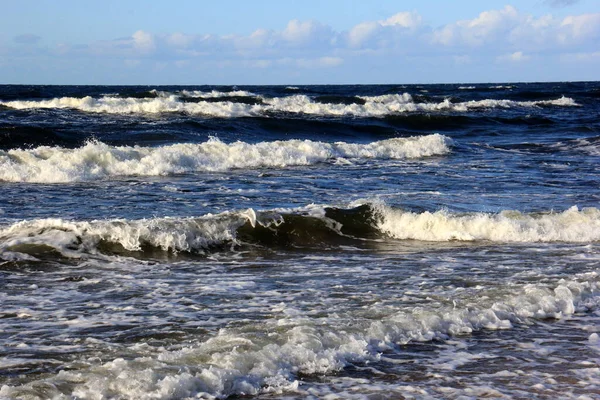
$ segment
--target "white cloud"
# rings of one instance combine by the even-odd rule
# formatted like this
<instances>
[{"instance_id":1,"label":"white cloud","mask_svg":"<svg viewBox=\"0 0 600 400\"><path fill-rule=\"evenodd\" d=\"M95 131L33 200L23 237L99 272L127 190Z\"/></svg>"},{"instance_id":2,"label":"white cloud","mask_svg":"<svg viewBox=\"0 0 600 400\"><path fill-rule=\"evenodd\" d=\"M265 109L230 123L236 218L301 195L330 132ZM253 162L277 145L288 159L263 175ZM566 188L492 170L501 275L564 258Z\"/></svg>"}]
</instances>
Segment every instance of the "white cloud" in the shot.
<instances>
[{"instance_id":1,"label":"white cloud","mask_svg":"<svg viewBox=\"0 0 600 400\"><path fill-rule=\"evenodd\" d=\"M193 44L196 38L192 35L187 35L180 33L174 33L166 36L166 42L170 45L179 48L186 48Z\"/></svg>"},{"instance_id":2,"label":"white cloud","mask_svg":"<svg viewBox=\"0 0 600 400\"><path fill-rule=\"evenodd\" d=\"M132 35L134 46L137 49L143 52L151 52L155 50L156 46L153 35L145 31L139 30Z\"/></svg>"},{"instance_id":3,"label":"white cloud","mask_svg":"<svg viewBox=\"0 0 600 400\"><path fill-rule=\"evenodd\" d=\"M502 62L510 62L514 63L523 62L528 60L532 57L530 56L525 54L521 51L517 51L509 54L500 55L502 56L497 57L497 61Z\"/></svg>"},{"instance_id":4,"label":"white cloud","mask_svg":"<svg viewBox=\"0 0 600 400\"><path fill-rule=\"evenodd\" d=\"M433 42L448 46L454 45L481 46L487 42L501 38L503 35L516 27L522 18L514 7L510 5L501 10L486 11L479 14L477 18L470 20L462 20L445 26L435 31L433 35Z\"/></svg>"},{"instance_id":5,"label":"white cloud","mask_svg":"<svg viewBox=\"0 0 600 400\"><path fill-rule=\"evenodd\" d=\"M394 26L406 28L410 29L414 29L420 26L422 22L422 17L418 13L414 12L401 12L396 14L385 20L378 22L383 26Z\"/></svg>"},{"instance_id":6,"label":"white cloud","mask_svg":"<svg viewBox=\"0 0 600 400\"><path fill-rule=\"evenodd\" d=\"M331 28L315 21L307 21L291 20L286 27L281 33L281 38L288 43L296 45L303 45L319 43L328 43L333 37L333 32Z\"/></svg>"},{"instance_id":7,"label":"white cloud","mask_svg":"<svg viewBox=\"0 0 600 400\"><path fill-rule=\"evenodd\" d=\"M536 17L519 13L513 6L507 6L503 9L483 12L476 19L459 21L442 27L434 31L431 42L446 48L485 48L487 52L494 51L504 53L524 49L537 52L544 51L556 51L579 46L594 46L600 39L600 14L586 14L558 19L550 15Z\"/></svg>"},{"instance_id":8,"label":"white cloud","mask_svg":"<svg viewBox=\"0 0 600 400\"><path fill-rule=\"evenodd\" d=\"M347 42L349 46L353 48L366 47L375 47L394 46L398 44L398 40L414 34L422 25L422 18L417 12L400 12L384 20L362 22L351 28L347 34Z\"/></svg>"},{"instance_id":9,"label":"white cloud","mask_svg":"<svg viewBox=\"0 0 600 400\"><path fill-rule=\"evenodd\" d=\"M313 20L303 21L294 19L278 30L258 28L248 35L216 35L202 32L157 34L140 29L128 37L96 42L81 46L63 45L59 47L25 46L14 43L12 47L5 47L3 57L30 55L35 52L61 58L75 57L93 60L114 59L123 67L152 66L156 70L172 68L178 72L188 69L200 69L207 65L231 69L250 68L258 73L262 70L289 70L322 69L334 74L339 70L365 67L371 71L398 68L417 59L431 64L433 68L442 68L440 60L450 65L469 67L504 63L508 66L529 61L542 63L544 58L555 61L561 59L561 54L570 54L572 58L579 58L598 62L596 55L600 41L600 14L584 14L557 18L550 15L534 16L519 12L514 6L507 6L501 9L484 11L470 19L459 20L438 28L429 27L418 12L400 12L380 20L360 22L346 31L336 31L326 24ZM36 41L33 37L21 40Z\"/></svg>"},{"instance_id":10,"label":"white cloud","mask_svg":"<svg viewBox=\"0 0 600 400\"><path fill-rule=\"evenodd\" d=\"M548 15L536 17L518 12L514 6L507 6L501 9L485 11L472 19L462 20L434 29L424 24L422 16L415 12L401 12L379 21L366 21L356 25L346 32L335 32L331 27L316 21L291 20L281 31L257 29L249 35L223 35L174 33L166 35L157 35L141 30L134 33L131 37L93 44L88 51L97 55L120 54L128 58L133 50L140 57L152 57L162 59L182 59L200 57L208 57L253 60L274 60L286 58L313 60L333 55L341 59L349 55L358 56L362 54L407 56L413 54L421 56L428 54L435 55L441 50L446 54L462 57L471 57L482 52L495 58L514 53L536 53L566 51L588 51L596 48L600 38L600 14L585 14L558 19ZM255 61L260 65L265 66L264 62Z\"/></svg>"},{"instance_id":11,"label":"white cloud","mask_svg":"<svg viewBox=\"0 0 600 400\"><path fill-rule=\"evenodd\" d=\"M597 39L600 35L600 13L595 14L587 14L576 16L569 16L564 19L560 25L562 30L560 38L562 42L569 41L576 41L592 39Z\"/></svg>"},{"instance_id":12,"label":"white cloud","mask_svg":"<svg viewBox=\"0 0 600 400\"><path fill-rule=\"evenodd\" d=\"M373 21L361 23L355 26L349 31L348 35L348 39L350 46L355 47L359 47L369 39L375 35L375 33L381 30L382 26L380 23Z\"/></svg>"}]
</instances>

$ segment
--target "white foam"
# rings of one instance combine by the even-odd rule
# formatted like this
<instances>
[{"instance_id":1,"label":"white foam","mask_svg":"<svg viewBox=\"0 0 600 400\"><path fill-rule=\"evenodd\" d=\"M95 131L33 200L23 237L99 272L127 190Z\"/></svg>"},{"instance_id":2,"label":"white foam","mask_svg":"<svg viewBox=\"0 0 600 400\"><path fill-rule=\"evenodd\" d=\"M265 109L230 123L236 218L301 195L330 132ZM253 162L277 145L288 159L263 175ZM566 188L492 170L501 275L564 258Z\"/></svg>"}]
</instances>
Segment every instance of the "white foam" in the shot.
<instances>
[{"instance_id":1,"label":"white foam","mask_svg":"<svg viewBox=\"0 0 600 400\"><path fill-rule=\"evenodd\" d=\"M497 214L480 213L460 214L455 214L445 211L416 213L398 210L383 206L377 206L377 212L383 217L377 227L383 232L397 239L409 239L427 241L471 241L484 240L498 242L588 242L600 240L600 210L596 208L585 208L581 210L574 206L563 212L556 212L537 214L524 214L517 211L504 211Z\"/></svg>"},{"instance_id":2,"label":"white foam","mask_svg":"<svg viewBox=\"0 0 600 400\"><path fill-rule=\"evenodd\" d=\"M15 101L0 103L2 105L17 109L76 109L81 111L90 112L116 114L149 114L170 113L174 112L181 113L204 115L219 117L239 117L256 115L260 113L260 108L246 104L227 102L214 103L208 102L190 103L182 102L177 95L168 95L150 99L109 97L93 98L89 96L78 98L65 97L38 101Z\"/></svg>"},{"instance_id":3,"label":"white foam","mask_svg":"<svg viewBox=\"0 0 600 400\"><path fill-rule=\"evenodd\" d=\"M137 220L130 220L70 221L55 219L39 219L22 221L0 230L0 254L9 256L16 251L32 246L45 246L56 250L67 257L81 257L85 253L96 254L101 242L117 244L130 251L139 251L146 245L168 251L180 251L201 252L210 247L235 240L235 231L246 222L256 223L256 215L250 210L245 212L235 213L228 212L216 215L209 214L198 218L160 218Z\"/></svg>"},{"instance_id":4,"label":"white foam","mask_svg":"<svg viewBox=\"0 0 600 400\"><path fill-rule=\"evenodd\" d=\"M253 105L227 101L215 102L200 101L196 103L185 102L176 94L158 92L159 97L151 99L108 97L93 98L88 96L83 98L75 98L67 97L35 101L12 101L0 102L1 105L17 109L34 109L38 108L75 109L88 112L123 114L150 114L174 112L213 117L242 117L263 116L275 112L281 112L325 116L379 117L410 112L458 111L463 112L484 108L509 108L551 106L569 107L578 105L572 98L564 97L557 99L533 101L522 101L487 99L482 100L453 103L448 99L440 102L416 103L409 93L374 96L361 96L366 104L335 104L315 102L307 95L295 95L283 97L267 98L261 97L264 103ZM228 96L252 96L253 94L245 91L223 92L204 92L184 91L185 96L204 98L216 98Z\"/></svg>"},{"instance_id":5,"label":"white foam","mask_svg":"<svg viewBox=\"0 0 600 400\"><path fill-rule=\"evenodd\" d=\"M66 394L79 398L132 398L140 399L173 398L224 398L235 395L256 395L262 393L296 392L299 388L298 374L330 374L347 366L379 360L382 352L413 341L445 340L451 337L485 329L509 329L516 324L527 323L533 318L561 318L599 305L600 285L596 272L562 280L548 286L539 284L505 288L504 295L492 304L485 304L489 296L475 297L468 306L457 308L450 306L426 309L419 307L401 310L382 310L377 304L364 311L363 315L374 314L373 320L367 317L356 318L351 312L315 320L295 309L288 311L286 304L275 305L269 318L254 324L221 329L208 340L171 350L158 348L158 353L144 353L143 348L132 346L129 350L143 352L139 356L127 359L119 358L82 369L64 370L46 380L44 396L59 397L61 388L69 388ZM28 386L12 387L5 385L0 390L0 396L13 397L32 391ZM440 367L451 369L463 362L470 362L469 357L463 356L461 360Z\"/></svg>"},{"instance_id":6,"label":"white foam","mask_svg":"<svg viewBox=\"0 0 600 400\"><path fill-rule=\"evenodd\" d=\"M89 142L82 147L74 149L44 146L32 149L17 149L0 152L0 181L21 182L54 183L94 180L122 176L160 176L201 171L224 171L232 169L279 168L319 163L338 158L363 159L404 159L446 154L450 152L450 138L437 134L406 138L397 138L364 144L358 144L341 142L331 143L303 140L264 142L253 144L238 141L228 144L214 138L199 144L176 144L158 147L112 146L99 142Z\"/></svg>"},{"instance_id":7,"label":"white foam","mask_svg":"<svg viewBox=\"0 0 600 400\"><path fill-rule=\"evenodd\" d=\"M257 95L251 92L240 90L225 92L214 90L208 92L200 91L194 91L184 90L180 93L187 97L202 98L215 98L235 96L244 97L252 97Z\"/></svg>"},{"instance_id":8,"label":"white foam","mask_svg":"<svg viewBox=\"0 0 600 400\"><path fill-rule=\"evenodd\" d=\"M141 251L147 246L173 252L183 251L201 253L214 246L238 243L235 231L247 222L251 227L262 226L277 226L285 221L280 213L290 213L311 216L317 218L325 218L325 207L312 204L305 207L271 210L258 214L251 208L240 211L229 211L217 214L208 214L198 217L177 218L173 217L132 220L122 219L86 221L71 221L55 218L25 220L0 228L0 260L36 260L27 251L35 253L31 246L41 246L53 249L67 257L79 258L87 254L99 254L98 248L101 243L119 245L127 251Z\"/></svg>"}]
</instances>

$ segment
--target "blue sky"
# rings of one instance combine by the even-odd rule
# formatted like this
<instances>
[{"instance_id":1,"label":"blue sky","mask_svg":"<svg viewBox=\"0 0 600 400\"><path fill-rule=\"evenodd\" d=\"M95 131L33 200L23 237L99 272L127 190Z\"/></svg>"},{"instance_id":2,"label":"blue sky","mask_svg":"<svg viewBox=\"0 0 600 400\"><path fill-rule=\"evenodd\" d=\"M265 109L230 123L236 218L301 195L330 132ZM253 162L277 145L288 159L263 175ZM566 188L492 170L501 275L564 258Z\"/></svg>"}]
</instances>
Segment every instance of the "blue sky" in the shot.
<instances>
[{"instance_id":1,"label":"blue sky","mask_svg":"<svg viewBox=\"0 0 600 400\"><path fill-rule=\"evenodd\" d=\"M600 80L600 0L441 1L341 0L183 1L172 2L131 0L78 1L68 0L6 0L0 6L0 83L48 84L269 84L489 82L533 81Z\"/></svg>"}]
</instances>

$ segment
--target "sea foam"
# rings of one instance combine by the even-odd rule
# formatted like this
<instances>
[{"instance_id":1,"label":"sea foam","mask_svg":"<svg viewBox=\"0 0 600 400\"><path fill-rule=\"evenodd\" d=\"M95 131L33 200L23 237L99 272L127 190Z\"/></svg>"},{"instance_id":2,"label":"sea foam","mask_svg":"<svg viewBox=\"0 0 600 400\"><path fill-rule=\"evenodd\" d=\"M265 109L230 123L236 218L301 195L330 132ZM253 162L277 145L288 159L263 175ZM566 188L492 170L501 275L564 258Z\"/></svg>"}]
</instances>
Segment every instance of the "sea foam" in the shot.
<instances>
[{"instance_id":1,"label":"sea foam","mask_svg":"<svg viewBox=\"0 0 600 400\"><path fill-rule=\"evenodd\" d=\"M64 256L78 258L85 254L98 254L100 244L119 246L126 251L140 251L147 247L171 251L203 252L211 247L234 241L237 229L247 222L255 224L255 215L253 210L237 212L227 212L215 215L211 214L195 218L157 218L137 220L118 219L114 220L80 221L70 221L54 218L22 221L0 230L0 254L10 254L13 259L18 252L25 255L29 252L35 254L42 248L53 249Z\"/></svg>"},{"instance_id":2,"label":"sea foam","mask_svg":"<svg viewBox=\"0 0 600 400\"><path fill-rule=\"evenodd\" d=\"M596 208L585 208L581 210L574 206L562 212L553 212L530 214L507 210L496 214L486 213L477 213L457 214L442 210L434 212L427 212L417 213L395 209L385 206L377 206L377 211L381 217L377 227L384 233L396 239L403 239L427 241L477 241L508 242L588 242L600 240L600 210Z\"/></svg>"},{"instance_id":3,"label":"sea foam","mask_svg":"<svg viewBox=\"0 0 600 400\"><path fill-rule=\"evenodd\" d=\"M534 284L511 286L498 293L482 293L463 306L449 304L436 308L410 307L382 310L380 304L365 307L363 317L352 313L335 313L315 319L285 303L273 305L269 317L260 323L246 324L239 329L234 326L222 329L206 340L187 344L176 349L159 348L157 352L144 352L144 345L132 345L129 352L140 355L127 358L117 358L76 369L63 370L44 381L44 397L62 398L65 394L80 398L166 399L185 398L224 398L237 395L255 395L266 393L298 392L302 384L299 375L332 374L348 366L359 366L368 363L376 366L384 351L393 352L398 346L417 341L446 340L452 337L483 330L510 329L516 324L527 323L536 319L560 318L598 307L600 288L596 272L561 280L550 285ZM13 398L34 391L36 381L19 387L1 386L0 396ZM370 314L377 316L372 319L364 316Z\"/></svg>"},{"instance_id":4,"label":"sea foam","mask_svg":"<svg viewBox=\"0 0 600 400\"><path fill-rule=\"evenodd\" d=\"M16 149L0 152L0 181L46 183L85 181L122 176L160 176L202 171L224 171L234 169L275 168L304 165L310 165L340 158L349 159L411 159L450 153L451 140L444 135L433 134L419 137L396 138L364 144L340 142L330 143L307 140L295 140L252 143L240 142L226 143L214 138L199 144L176 144L158 147L122 146L113 146L94 141L75 149L45 146L32 149Z\"/></svg>"}]
</instances>

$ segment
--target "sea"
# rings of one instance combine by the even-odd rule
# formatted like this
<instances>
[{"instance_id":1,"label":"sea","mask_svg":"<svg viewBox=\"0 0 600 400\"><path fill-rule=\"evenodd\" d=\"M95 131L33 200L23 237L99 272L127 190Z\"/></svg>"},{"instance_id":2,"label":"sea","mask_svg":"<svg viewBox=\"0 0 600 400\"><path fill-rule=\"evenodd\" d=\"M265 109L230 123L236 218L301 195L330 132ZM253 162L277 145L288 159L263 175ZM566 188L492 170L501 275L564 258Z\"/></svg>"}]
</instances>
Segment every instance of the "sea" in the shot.
<instances>
[{"instance_id":1,"label":"sea","mask_svg":"<svg viewBox=\"0 0 600 400\"><path fill-rule=\"evenodd\" d=\"M0 399L477 399L481 398L600 399L600 82L399 85L235 86L0 86Z\"/></svg>"}]
</instances>

